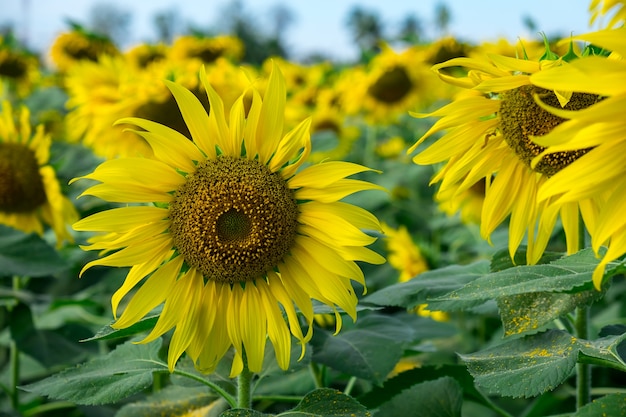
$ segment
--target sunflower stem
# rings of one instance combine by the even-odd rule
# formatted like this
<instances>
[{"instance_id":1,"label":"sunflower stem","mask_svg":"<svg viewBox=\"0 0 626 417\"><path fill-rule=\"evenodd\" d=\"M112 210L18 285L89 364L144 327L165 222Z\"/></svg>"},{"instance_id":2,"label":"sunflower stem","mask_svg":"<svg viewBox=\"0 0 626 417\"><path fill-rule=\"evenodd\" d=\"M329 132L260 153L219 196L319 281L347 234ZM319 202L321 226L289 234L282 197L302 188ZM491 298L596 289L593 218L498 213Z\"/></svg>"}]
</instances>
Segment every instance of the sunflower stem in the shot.
<instances>
[{"instance_id":1,"label":"sunflower stem","mask_svg":"<svg viewBox=\"0 0 626 417\"><path fill-rule=\"evenodd\" d=\"M577 384L577 408L579 409L583 406L591 401L591 366L586 363L577 363L576 386ZM588 339L588 335L589 331L588 327L589 317L589 306L579 306L576 313L576 329L577 337L581 339Z\"/></svg>"},{"instance_id":2,"label":"sunflower stem","mask_svg":"<svg viewBox=\"0 0 626 417\"><path fill-rule=\"evenodd\" d=\"M586 363L577 363L576 383L577 391L577 407L578 409L591 401L591 365ZM576 311L576 317L574 323L576 335L578 338L587 340L589 337L590 306L579 306ZM578 246L580 251L586 247L585 225L582 217L579 213L579 226L578 233L579 241Z\"/></svg>"},{"instance_id":3,"label":"sunflower stem","mask_svg":"<svg viewBox=\"0 0 626 417\"><path fill-rule=\"evenodd\" d=\"M19 410L19 389L18 391L20 368L19 355L19 351L16 342L13 340L11 340L10 345L10 352L11 374L11 380L10 387L11 391L10 395L11 405L14 410Z\"/></svg>"},{"instance_id":4,"label":"sunflower stem","mask_svg":"<svg viewBox=\"0 0 626 417\"><path fill-rule=\"evenodd\" d=\"M238 376L237 391L237 408L250 409L252 404L251 397L251 391L253 373L249 370L246 362L244 357L244 367L242 371Z\"/></svg>"}]
</instances>

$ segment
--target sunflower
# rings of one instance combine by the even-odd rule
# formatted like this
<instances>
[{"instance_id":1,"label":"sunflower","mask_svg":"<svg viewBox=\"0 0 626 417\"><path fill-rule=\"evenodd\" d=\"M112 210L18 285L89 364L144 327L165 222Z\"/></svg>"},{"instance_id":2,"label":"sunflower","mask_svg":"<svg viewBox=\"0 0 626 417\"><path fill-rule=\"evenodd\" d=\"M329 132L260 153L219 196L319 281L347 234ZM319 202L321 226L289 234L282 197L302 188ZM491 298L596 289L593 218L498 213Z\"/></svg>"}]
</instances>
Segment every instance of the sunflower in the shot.
<instances>
[{"instance_id":1,"label":"sunflower","mask_svg":"<svg viewBox=\"0 0 626 417\"><path fill-rule=\"evenodd\" d=\"M60 72L64 73L76 63L80 61L98 61L102 55L118 55L119 51L112 41L106 37L88 31L77 25L73 25L72 30L62 33L55 38L49 52L51 61Z\"/></svg>"},{"instance_id":2,"label":"sunflower","mask_svg":"<svg viewBox=\"0 0 626 417\"><path fill-rule=\"evenodd\" d=\"M343 82L339 85L345 93L344 104L347 114L363 114L368 123L377 124L383 124L393 122L409 110L426 106L439 98L448 96L451 89L440 83L430 69L430 65L425 60L426 56L416 48L409 48L399 53L383 43L381 52L373 58L366 68L357 68L349 71L349 76L343 76Z\"/></svg>"},{"instance_id":3,"label":"sunflower","mask_svg":"<svg viewBox=\"0 0 626 417\"><path fill-rule=\"evenodd\" d=\"M112 126L118 118L131 116L157 120L191 138L174 100L162 81L166 77L186 86L200 96L197 73L199 66L193 61L173 62L166 60L156 61L144 68L136 67L120 56L104 56L97 62L86 61L75 64L68 72L65 79L65 84L68 95L67 106L70 110L66 118L66 123L69 139L75 142L80 141L97 155L106 158L113 158L119 156L152 156L152 150L146 141L139 136L125 130L123 126ZM205 98L204 104L208 106Z\"/></svg>"},{"instance_id":4,"label":"sunflower","mask_svg":"<svg viewBox=\"0 0 626 417\"><path fill-rule=\"evenodd\" d=\"M0 35L0 80L6 80L8 86L16 92L19 97L26 97L33 89L33 85L41 76L39 69L40 65L38 58L33 54L21 47L14 45L14 41L6 39Z\"/></svg>"},{"instance_id":5,"label":"sunflower","mask_svg":"<svg viewBox=\"0 0 626 417\"><path fill-rule=\"evenodd\" d=\"M244 46L242 41L238 38L234 36L224 35L212 37L208 37L189 35L177 37L173 43L171 49L171 58L175 60L197 59L204 63L213 63L217 58L222 57L235 61L239 61L244 56Z\"/></svg>"},{"instance_id":6,"label":"sunflower","mask_svg":"<svg viewBox=\"0 0 626 417\"><path fill-rule=\"evenodd\" d=\"M405 282L422 273L429 269L428 264L419 247L415 244L405 225L395 229L388 225L383 223L381 228L385 234L385 243L389 254L387 258L390 265L400 272L398 282Z\"/></svg>"},{"instance_id":7,"label":"sunflower","mask_svg":"<svg viewBox=\"0 0 626 417\"><path fill-rule=\"evenodd\" d=\"M136 132L153 147L153 159L125 158L106 161L84 178L100 181L82 194L131 205L97 213L74 224L75 230L100 232L85 249L114 252L85 265L83 271L95 265L131 267L123 285L111 298L115 316L121 300L145 278L113 326L118 329L131 326L156 307L164 303L158 322L143 342L153 341L174 327L168 355L168 366L171 370L185 351L199 370L210 373L231 346L235 349L230 376L241 374L245 359L250 372L261 371L267 336L274 347L279 367L288 369L292 335L302 344L302 354L311 335L314 314L311 297L330 306L335 310L338 332L342 326L338 307L355 320L357 297L351 279L365 286L363 273L354 261L381 263L385 260L366 246L376 240L361 229L381 230L377 219L366 210L338 200L355 192L382 188L374 184L346 177L369 169L352 163L332 162L311 165L296 173L310 151L309 120L305 120L284 135L285 83L277 66L271 74L263 97L251 86L252 101L247 114L244 105L244 92L227 115L221 100L201 70L200 77L211 105L209 115L193 93L174 82L167 82L193 137L192 141L164 125L138 118L125 118L118 122L140 127ZM304 334L296 311L300 311L310 329Z\"/></svg>"},{"instance_id":8,"label":"sunflower","mask_svg":"<svg viewBox=\"0 0 626 417\"><path fill-rule=\"evenodd\" d=\"M158 62L168 58L169 48L167 45L161 43L155 44L142 43L133 47L125 52L124 55L130 64L140 68L145 68L154 62Z\"/></svg>"},{"instance_id":9,"label":"sunflower","mask_svg":"<svg viewBox=\"0 0 626 417\"><path fill-rule=\"evenodd\" d=\"M20 109L16 126L16 118L9 102L4 101L0 115L0 224L4 224L28 233L35 232L42 235L44 231L44 225L50 226L56 235L57 246L61 246L64 241L73 241L68 226L79 218L71 202L62 193L53 167L48 164L51 141L50 136L45 133L42 125L37 126L33 135L29 119L31 114L25 106Z\"/></svg>"},{"instance_id":10,"label":"sunflower","mask_svg":"<svg viewBox=\"0 0 626 417\"><path fill-rule=\"evenodd\" d=\"M433 67L444 81L466 88L468 92L458 95L454 101L429 114L411 113L416 117L441 117L417 142L408 152L413 152L417 146L436 132L447 130L444 135L414 157L414 162L420 164L444 164L431 183L441 182L437 195L446 200L457 198L481 181L485 183L484 199L481 215L481 234L486 240L497 227L509 217L509 252L514 255L525 236L527 240L527 263L534 264L539 260L547 245L559 217L566 235L567 252L572 253L579 249L579 211L588 208L588 202L575 201L561 206L551 205L553 198L537 203L537 190L552 176L588 151L587 149L556 153L531 166L531 161L544 149L532 142L531 137L544 135L563 122L562 118L553 115L535 103L534 96L540 96L543 102L555 106L560 106L566 96L570 97L564 109L584 109L600 100L599 95L579 92L543 89L533 84L530 76L550 67L565 63L546 47L546 52L539 62L491 54L488 59L456 58ZM455 77L440 71L453 65L469 69L467 76Z\"/></svg>"},{"instance_id":11,"label":"sunflower","mask_svg":"<svg viewBox=\"0 0 626 417\"><path fill-rule=\"evenodd\" d=\"M531 82L543 88L560 90L571 89L601 96L603 100L587 108L578 110L564 110L559 107L549 106L543 101L537 101L542 108L566 120L547 135L534 139L537 143L547 148L538 156L544 158L558 152L577 152L590 148L582 157L547 180L538 193L539 201L555 199L558 204L568 204L583 199L598 199L604 204L597 204L592 212L597 214L584 219L591 236L593 249L598 252L601 245L608 244L608 249L594 273L593 280L597 289L601 287L605 265L626 253L626 220L623 215L624 199L626 184L626 125L622 119L626 108L626 54L626 27L601 31L573 37L574 40L584 40L613 52L609 57L588 55L563 66L531 75Z\"/></svg>"}]
</instances>

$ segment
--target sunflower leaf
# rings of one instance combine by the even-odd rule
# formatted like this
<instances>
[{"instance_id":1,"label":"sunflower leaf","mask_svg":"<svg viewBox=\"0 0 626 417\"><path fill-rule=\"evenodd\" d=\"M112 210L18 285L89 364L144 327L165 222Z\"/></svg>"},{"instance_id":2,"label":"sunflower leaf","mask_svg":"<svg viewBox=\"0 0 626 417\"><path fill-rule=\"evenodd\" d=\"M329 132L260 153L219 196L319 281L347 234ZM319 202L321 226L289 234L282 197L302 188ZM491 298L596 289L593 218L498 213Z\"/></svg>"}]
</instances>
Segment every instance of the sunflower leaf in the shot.
<instances>
[{"instance_id":1,"label":"sunflower leaf","mask_svg":"<svg viewBox=\"0 0 626 417\"><path fill-rule=\"evenodd\" d=\"M18 230L2 225L0 225L0 276L20 276L35 277L48 276L64 270L68 268L69 264L59 256L57 252L44 240L35 234L26 234Z\"/></svg>"},{"instance_id":2,"label":"sunflower leaf","mask_svg":"<svg viewBox=\"0 0 626 417\"><path fill-rule=\"evenodd\" d=\"M366 408L353 398L344 394L337 390L328 388L321 388L307 394L295 408L287 412L282 413L278 415L287 417L314 416L327 417L338 416L344 416L365 417L369 415Z\"/></svg>"},{"instance_id":3,"label":"sunflower leaf","mask_svg":"<svg viewBox=\"0 0 626 417\"><path fill-rule=\"evenodd\" d=\"M599 261L591 249L586 249L570 256L566 256L548 264L536 265L526 265L505 269L497 272L484 274L461 288L452 291L438 298L429 300L429 308L435 310L459 310L464 308L467 304L472 302L476 303L508 296L541 292L582 292L593 288L592 279L592 274Z\"/></svg>"},{"instance_id":4,"label":"sunflower leaf","mask_svg":"<svg viewBox=\"0 0 626 417\"><path fill-rule=\"evenodd\" d=\"M158 353L161 346L160 340L147 344L135 344L128 342L119 346L108 354L85 363L65 370L37 382L21 387L23 390L54 399L71 401L77 404L88 405L95 405L115 403L146 388L152 384L154 372L168 372L167 364L158 357Z\"/></svg>"},{"instance_id":5,"label":"sunflower leaf","mask_svg":"<svg viewBox=\"0 0 626 417\"><path fill-rule=\"evenodd\" d=\"M376 331L358 329L344 332L335 336L325 331L316 331L311 341L314 351L312 359L318 363L326 365L341 372L381 384L402 356L403 350L402 343L389 336L381 334Z\"/></svg>"},{"instance_id":6,"label":"sunflower leaf","mask_svg":"<svg viewBox=\"0 0 626 417\"><path fill-rule=\"evenodd\" d=\"M585 417L608 416L621 416L626 415L626 394L622 393L617 393L613 394L610 394L594 400L590 403L580 408L572 417Z\"/></svg>"},{"instance_id":7,"label":"sunflower leaf","mask_svg":"<svg viewBox=\"0 0 626 417\"><path fill-rule=\"evenodd\" d=\"M479 261L468 265L454 265L422 273L409 281L388 286L362 299L359 304L372 304L384 306L394 306L412 308L419 304L427 303L427 300L447 294L451 291L459 289L465 285L483 276L489 272L489 261ZM480 304L484 301L480 299L478 302L472 301L465 305L469 307Z\"/></svg>"},{"instance_id":8,"label":"sunflower leaf","mask_svg":"<svg viewBox=\"0 0 626 417\"><path fill-rule=\"evenodd\" d=\"M206 411L206 406L216 408L222 406L220 412L224 410L227 406L227 402L217 402L217 397L207 390L205 386L201 387L183 387L175 386L168 386L150 396L145 400L131 403L123 406L116 414L116 417L150 417L158 415L168 416L183 415L193 410L197 412L201 410Z\"/></svg>"},{"instance_id":9,"label":"sunflower leaf","mask_svg":"<svg viewBox=\"0 0 626 417\"><path fill-rule=\"evenodd\" d=\"M579 306L588 305L602 297L603 293L592 289L572 294L566 293L538 292L512 295L498 298L497 302L504 328L504 335L508 336L538 331L543 326L550 324L556 319L572 311Z\"/></svg>"},{"instance_id":10,"label":"sunflower leaf","mask_svg":"<svg viewBox=\"0 0 626 417\"><path fill-rule=\"evenodd\" d=\"M157 315L147 316L136 323L126 328L120 329L115 329L109 325L104 326L91 337L81 340L81 342L85 342L99 340L117 339L134 335L153 328L159 317L158 313Z\"/></svg>"},{"instance_id":11,"label":"sunflower leaf","mask_svg":"<svg viewBox=\"0 0 626 417\"><path fill-rule=\"evenodd\" d=\"M551 330L546 332L509 341L472 354L460 355L461 359L466 363L469 371L474 377L476 384L482 387L489 393L503 396L528 398L536 396L555 388L567 379L571 374L577 361L578 354L582 346L581 341L562 331L556 330Z\"/></svg>"},{"instance_id":12,"label":"sunflower leaf","mask_svg":"<svg viewBox=\"0 0 626 417\"><path fill-rule=\"evenodd\" d=\"M461 387L457 381L450 377L443 377L436 380L423 382L415 385L399 394L381 406L375 416L380 417L405 416L426 417L460 417L463 395Z\"/></svg>"},{"instance_id":13,"label":"sunflower leaf","mask_svg":"<svg viewBox=\"0 0 626 417\"><path fill-rule=\"evenodd\" d=\"M626 332L620 335L604 337L593 341L581 340L581 346L580 350L579 361L607 366L626 372Z\"/></svg>"}]
</instances>

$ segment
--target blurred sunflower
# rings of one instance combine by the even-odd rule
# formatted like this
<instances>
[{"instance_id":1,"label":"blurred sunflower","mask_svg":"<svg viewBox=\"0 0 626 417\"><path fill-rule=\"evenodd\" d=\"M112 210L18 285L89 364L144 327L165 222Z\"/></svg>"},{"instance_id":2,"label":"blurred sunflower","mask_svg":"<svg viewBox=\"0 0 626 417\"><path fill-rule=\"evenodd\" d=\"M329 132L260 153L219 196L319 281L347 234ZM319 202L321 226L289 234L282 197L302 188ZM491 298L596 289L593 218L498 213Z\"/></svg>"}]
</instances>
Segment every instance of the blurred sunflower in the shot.
<instances>
[{"instance_id":1,"label":"blurred sunflower","mask_svg":"<svg viewBox=\"0 0 626 417\"><path fill-rule=\"evenodd\" d=\"M154 44L142 43L133 47L123 54L130 64L140 68L145 68L154 62L158 62L167 58L169 51L169 47L164 44Z\"/></svg>"},{"instance_id":2,"label":"blurred sunflower","mask_svg":"<svg viewBox=\"0 0 626 417\"><path fill-rule=\"evenodd\" d=\"M62 193L53 167L48 163L51 141L50 136L44 132L43 126L38 125L33 135L30 123L30 112L25 106L21 108L19 115L15 115L9 101L4 101L0 118L0 223L30 233L35 232L42 236L44 229L44 225L48 225L55 233L58 247L66 241L73 241L68 226L79 218L71 202Z\"/></svg>"},{"instance_id":3,"label":"blurred sunflower","mask_svg":"<svg viewBox=\"0 0 626 417\"><path fill-rule=\"evenodd\" d=\"M461 221L466 224L480 224L481 215L485 196L486 183L485 178L482 178L463 192L458 193L452 188L438 192L435 197L437 203L440 210L450 216L455 215L459 213Z\"/></svg>"},{"instance_id":4,"label":"blurred sunflower","mask_svg":"<svg viewBox=\"0 0 626 417\"><path fill-rule=\"evenodd\" d=\"M420 249L413 240L406 227L403 225L396 229L391 227L383 222L382 229L385 235L385 239L386 247L389 253L387 258L390 265L400 272L398 282L405 282L422 273L429 269L428 264Z\"/></svg>"},{"instance_id":5,"label":"blurred sunflower","mask_svg":"<svg viewBox=\"0 0 626 417\"><path fill-rule=\"evenodd\" d=\"M119 50L109 38L89 31L76 24L72 24L72 30L62 33L56 37L49 51L51 61L59 72L64 73L76 63L83 60L95 62L99 60L102 55L119 55Z\"/></svg>"},{"instance_id":6,"label":"blurred sunflower","mask_svg":"<svg viewBox=\"0 0 626 417\"><path fill-rule=\"evenodd\" d=\"M224 35L212 37L189 35L184 35L175 39L171 47L170 57L175 60L197 59L206 64L211 63L221 57L237 62L243 57L244 51L244 46L242 41L238 38L234 36Z\"/></svg>"},{"instance_id":7,"label":"blurred sunflower","mask_svg":"<svg viewBox=\"0 0 626 417\"><path fill-rule=\"evenodd\" d=\"M437 81L436 77L430 69L430 65L425 62L424 55L415 48L409 48L399 54L387 45L383 44L380 53L373 58L366 68L362 69L356 68L350 76L344 78L343 90L345 94L344 105L348 114L362 113L367 121L373 124L380 124L393 123L400 115L404 115L409 110L425 107L437 98L445 97L447 88Z\"/></svg>"},{"instance_id":8,"label":"blurred sunflower","mask_svg":"<svg viewBox=\"0 0 626 417\"><path fill-rule=\"evenodd\" d=\"M579 249L579 210L584 208L576 201L560 206L551 206L552 198L537 203L537 190L552 176L586 153L589 149L583 149L552 154L531 167L531 161L544 149L532 142L531 137L544 135L564 121L535 104L534 96L539 96L544 103L554 106L560 106L565 96L569 97L565 109L576 110L586 108L600 100L599 95L580 92L542 89L531 82L530 76L550 67L561 65L565 61L552 53L546 45L546 53L539 62L491 54L487 60L459 58L434 66L442 80L467 89L467 93L461 94L451 103L429 114L411 113L416 117L442 117L417 142L408 152L413 152L417 146L436 132L448 130L444 135L414 157L414 163L427 165L445 163L430 183L441 182L438 194L441 199L461 198L462 194L481 181L485 181L485 191L481 217L481 235L487 239L495 229L509 217L509 250L512 257L526 234L528 247L527 262L532 265L539 260L547 245L559 216L566 235L567 252L572 253ZM440 72L450 66L460 66L469 70L466 76L456 77Z\"/></svg>"},{"instance_id":9,"label":"blurred sunflower","mask_svg":"<svg viewBox=\"0 0 626 417\"><path fill-rule=\"evenodd\" d=\"M381 230L377 218L362 208L338 201L354 192L382 187L346 177L369 169L346 161L315 164L296 173L310 152L309 118L284 135L285 83L277 66L272 72L263 99L252 85L252 102L246 118L243 93L227 116L222 101L200 71L200 77L211 104L209 115L193 93L176 83L167 82L193 137L193 141L161 124L138 118L120 119L120 123L138 125L137 134L148 140L154 151L154 159L132 158L105 161L92 173L83 177L101 182L82 193L114 202L135 204L94 214L73 225L76 230L102 232L84 249L114 251L109 255L86 264L82 271L96 265L131 267L123 285L112 297L112 309L116 313L120 300L143 279L147 277L112 327L125 328L134 324L154 308L165 303L157 324L143 342L150 342L175 327L169 348L168 363L171 370L185 351L201 371L212 372L229 347L235 348L230 376L238 375L244 367L244 352L250 372L261 371L267 336L273 345L279 367L288 369L292 335L303 345L310 339L314 314L311 297L335 309L338 332L342 324L338 307L355 319L357 299L351 279L365 286L364 277L355 260L381 264L385 259L365 246L375 241L361 229ZM310 330L304 335L296 311L300 310Z\"/></svg>"},{"instance_id":10,"label":"blurred sunflower","mask_svg":"<svg viewBox=\"0 0 626 417\"><path fill-rule=\"evenodd\" d=\"M38 58L33 54L16 45L13 40L0 36L0 80L5 80L10 88L20 97L24 97L32 91L35 83L41 76L39 69L40 65Z\"/></svg>"},{"instance_id":11,"label":"blurred sunflower","mask_svg":"<svg viewBox=\"0 0 626 417\"><path fill-rule=\"evenodd\" d=\"M69 138L75 142L80 141L86 146L92 149L96 155L108 158L120 156L152 156L152 149L144 139L125 130L123 126L112 126L119 118L132 116L155 120L159 120L164 124L191 138L189 131L171 95L162 80L168 78L186 86L201 97L197 76L198 64L192 61L174 62L168 60L156 61L147 67L141 68L131 65L121 56L103 56L99 62L84 61L75 65L66 74L65 85L68 93L66 125ZM205 98L204 105L209 106Z\"/></svg>"},{"instance_id":12,"label":"blurred sunflower","mask_svg":"<svg viewBox=\"0 0 626 417\"><path fill-rule=\"evenodd\" d=\"M563 66L534 74L530 78L532 83L543 88L557 90L574 89L588 94L602 96L603 100L587 108L570 110L551 105L540 98L538 102L542 109L566 120L547 134L534 139L537 143L547 148L536 158L547 158L556 153L589 151L546 181L538 191L539 201L555 200L559 204L571 204L576 201L587 199L604 199L594 208L588 208L597 215L584 217L592 239L592 247L597 253L601 245L608 244L608 249L594 273L593 280L596 287L601 288L604 270L607 264L626 253L626 219L623 214L623 209L626 204L626 127L623 118L626 108L626 58L626 28L622 27L618 29L600 31L573 37L574 40L584 40L613 52L608 57L590 55L582 57Z\"/></svg>"}]
</instances>

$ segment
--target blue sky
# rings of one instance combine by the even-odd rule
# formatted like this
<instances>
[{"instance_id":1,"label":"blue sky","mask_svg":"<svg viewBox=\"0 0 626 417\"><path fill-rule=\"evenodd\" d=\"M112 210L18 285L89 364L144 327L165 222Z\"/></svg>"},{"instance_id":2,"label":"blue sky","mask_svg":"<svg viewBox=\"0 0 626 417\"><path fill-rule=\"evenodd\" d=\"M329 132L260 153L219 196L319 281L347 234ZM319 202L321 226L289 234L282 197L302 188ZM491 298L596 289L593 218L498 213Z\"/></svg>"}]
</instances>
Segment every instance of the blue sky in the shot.
<instances>
[{"instance_id":1,"label":"blue sky","mask_svg":"<svg viewBox=\"0 0 626 417\"><path fill-rule=\"evenodd\" d=\"M522 21L523 16L530 16L536 22L538 29L549 34L554 32L580 34L590 30L588 9L589 1L579 0L527 0L511 2L498 0L292 0L241 0L246 11L258 17L262 26L268 19L271 7L281 2L293 11L296 19L287 32L288 45L296 58L319 50L337 58L349 59L357 55L345 23L348 13L356 5L379 13L383 23L390 29L399 24L403 17L411 13L420 17L428 30L433 18L435 6L442 1L452 10L451 34L471 41L494 40L502 36L514 41L519 37L526 38L538 36L527 32ZM103 0L0 0L1 7L0 24L12 20L20 37L25 37L32 48L42 50L48 48L56 35L67 28L64 19L68 17L81 22L85 22L93 5ZM109 0L114 4L133 13L132 28L127 46L154 39L152 16L159 11L176 9L183 21L214 28L228 0Z\"/></svg>"}]
</instances>

